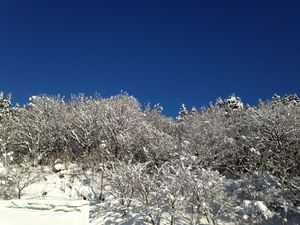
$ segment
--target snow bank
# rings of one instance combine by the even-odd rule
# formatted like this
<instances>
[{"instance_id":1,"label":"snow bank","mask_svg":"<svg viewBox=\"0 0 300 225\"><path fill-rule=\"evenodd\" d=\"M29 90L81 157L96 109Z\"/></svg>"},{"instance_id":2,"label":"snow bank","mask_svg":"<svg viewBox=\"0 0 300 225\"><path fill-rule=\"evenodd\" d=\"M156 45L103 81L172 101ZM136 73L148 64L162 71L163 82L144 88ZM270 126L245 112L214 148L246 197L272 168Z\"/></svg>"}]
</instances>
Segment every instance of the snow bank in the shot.
<instances>
[{"instance_id":1,"label":"snow bank","mask_svg":"<svg viewBox=\"0 0 300 225\"><path fill-rule=\"evenodd\" d=\"M0 201L0 224L11 225L54 225L89 225L89 210L90 206L88 201L69 201L47 200L11 200L7 201Z\"/></svg>"},{"instance_id":2,"label":"snow bank","mask_svg":"<svg viewBox=\"0 0 300 225\"><path fill-rule=\"evenodd\" d=\"M51 200L96 200L96 195L95 191L92 186L90 179L86 173L81 170L73 172L74 168L70 169L63 169L67 167L63 165L64 166L59 166L55 169L62 169L60 172L53 172L53 168L44 168L46 174L47 174L44 178L37 182L30 185L24 189L22 195L21 199L28 199Z\"/></svg>"}]
</instances>

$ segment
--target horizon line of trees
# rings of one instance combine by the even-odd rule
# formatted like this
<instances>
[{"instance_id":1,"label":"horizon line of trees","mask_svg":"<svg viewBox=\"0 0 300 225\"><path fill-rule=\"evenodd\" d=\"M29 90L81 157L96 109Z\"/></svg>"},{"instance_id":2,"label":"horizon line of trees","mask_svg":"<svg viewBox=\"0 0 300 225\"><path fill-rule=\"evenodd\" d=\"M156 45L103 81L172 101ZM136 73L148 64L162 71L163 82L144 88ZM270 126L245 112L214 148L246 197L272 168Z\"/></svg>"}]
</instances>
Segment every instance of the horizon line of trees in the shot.
<instances>
[{"instance_id":1,"label":"horizon line of trees","mask_svg":"<svg viewBox=\"0 0 300 225\"><path fill-rule=\"evenodd\" d=\"M183 104L176 119L170 118L163 115L163 108L158 104L153 106L148 104L143 111L140 104L134 97L124 93L108 98L102 98L98 95L94 97L88 97L82 94L74 95L68 102L58 96L51 96L43 95L30 97L30 102L22 107L11 105L11 95L5 97L1 91L0 96L0 152L4 163L13 162L31 161L34 165L41 164L46 164L59 158L64 161L85 163L118 160L129 162L146 162L151 161L155 167L173 158L186 158L191 164L223 170L229 170L238 173L258 170L262 171L266 170L279 177L283 183L292 176L299 175L300 167L299 149L300 143L300 101L298 95L273 96L271 100L260 101L257 107L244 106L239 96L231 95L225 99L218 98L216 103L198 109L194 107L189 111Z\"/></svg>"}]
</instances>

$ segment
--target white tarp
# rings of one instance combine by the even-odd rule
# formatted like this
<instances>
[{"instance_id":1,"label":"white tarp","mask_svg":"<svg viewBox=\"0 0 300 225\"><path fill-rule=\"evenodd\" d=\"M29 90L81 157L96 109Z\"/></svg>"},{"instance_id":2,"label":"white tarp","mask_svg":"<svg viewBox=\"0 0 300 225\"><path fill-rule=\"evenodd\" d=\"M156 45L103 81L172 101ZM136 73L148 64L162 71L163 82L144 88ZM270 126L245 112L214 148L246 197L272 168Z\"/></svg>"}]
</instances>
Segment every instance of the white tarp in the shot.
<instances>
[{"instance_id":1,"label":"white tarp","mask_svg":"<svg viewBox=\"0 0 300 225\"><path fill-rule=\"evenodd\" d=\"M0 225L66 225L88 225L89 221L89 210L90 206L88 201L76 201L54 200L10 200L8 201L0 201Z\"/></svg>"}]
</instances>

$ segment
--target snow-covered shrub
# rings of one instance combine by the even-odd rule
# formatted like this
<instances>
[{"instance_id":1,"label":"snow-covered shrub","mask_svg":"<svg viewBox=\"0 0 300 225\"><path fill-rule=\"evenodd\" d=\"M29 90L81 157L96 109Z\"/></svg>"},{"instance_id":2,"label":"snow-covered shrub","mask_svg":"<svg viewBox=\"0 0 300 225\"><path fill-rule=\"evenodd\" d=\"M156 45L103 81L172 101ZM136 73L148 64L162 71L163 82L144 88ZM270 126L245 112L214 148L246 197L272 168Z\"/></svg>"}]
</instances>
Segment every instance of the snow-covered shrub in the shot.
<instances>
[{"instance_id":1,"label":"snow-covered shrub","mask_svg":"<svg viewBox=\"0 0 300 225\"><path fill-rule=\"evenodd\" d=\"M189 202L191 209L191 224L199 224L202 217L206 217L207 221L210 223L217 224L218 219L223 216L227 216L226 212L230 211L231 204L230 199L227 195L225 191L225 187L226 181L225 177L220 174L219 172L207 169L199 168L192 171L189 175L189 189L188 189L190 193L188 197Z\"/></svg>"},{"instance_id":2,"label":"snow-covered shrub","mask_svg":"<svg viewBox=\"0 0 300 225\"><path fill-rule=\"evenodd\" d=\"M257 172L252 174L245 174L240 180L233 181L233 186L236 186L231 189L231 197L235 200L237 205L238 205L235 209L236 215L236 219L240 221L242 224L248 221L249 222L258 224L264 221L268 221L275 218L279 220L285 221L287 220L286 216L288 211L293 208L296 207L295 202L296 197L294 192L282 186L280 180L276 177L268 173L261 173Z\"/></svg>"},{"instance_id":3,"label":"snow-covered shrub","mask_svg":"<svg viewBox=\"0 0 300 225\"><path fill-rule=\"evenodd\" d=\"M189 171L187 167L185 167L183 163L178 161L179 162L174 162L170 163L170 162L164 164L158 169L157 174L158 178L156 182L157 182L159 187L158 191L161 195L161 207L165 207L165 214L169 215L169 219L170 225L177 224L182 218L183 213L186 209L188 200L188 189L190 185L188 178L189 178Z\"/></svg>"},{"instance_id":4,"label":"snow-covered shrub","mask_svg":"<svg viewBox=\"0 0 300 225\"><path fill-rule=\"evenodd\" d=\"M139 164L129 164L120 162L115 165L114 166L110 174L110 178L111 194L114 198L118 200L118 204L117 206L121 211L124 217L128 213L129 209L134 203L134 199L137 193L139 182L139 178L143 175L143 171L146 165L138 163Z\"/></svg>"},{"instance_id":5,"label":"snow-covered shrub","mask_svg":"<svg viewBox=\"0 0 300 225\"><path fill-rule=\"evenodd\" d=\"M244 200L241 205L242 206L238 206L235 208L235 212L237 216L236 218L236 222L242 224L248 223L253 224L260 224L265 220L271 219L274 215L274 213L270 210L268 208L262 201L256 201Z\"/></svg>"},{"instance_id":6,"label":"snow-covered shrub","mask_svg":"<svg viewBox=\"0 0 300 225\"><path fill-rule=\"evenodd\" d=\"M29 165L22 164L17 166L16 165L12 165L6 166L4 170L0 173L0 198L5 199L11 199L16 198L21 199L23 192L24 189L29 186L43 179L45 175L42 168L40 167L32 167Z\"/></svg>"},{"instance_id":7,"label":"snow-covered shrub","mask_svg":"<svg viewBox=\"0 0 300 225\"><path fill-rule=\"evenodd\" d=\"M155 171L155 173L149 173L145 170L143 170L138 179L137 187L137 191L134 197L137 204L138 212L144 219L145 221L149 221L152 225L159 225L161 221L163 213L165 210L163 199L165 194L162 192L162 188L160 174Z\"/></svg>"},{"instance_id":8,"label":"snow-covered shrub","mask_svg":"<svg viewBox=\"0 0 300 225\"><path fill-rule=\"evenodd\" d=\"M96 167L94 167L90 168L88 176L89 176L91 182L91 186L92 186L95 192L96 196L96 201L99 202L104 201L106 197L106 194L105 190L107 186L107 178L109 174L109 171L106 164L100 164Z\"/></svg>"},{"instance_id":9,"label":"snow-covered shrub","mask_svg":"<svg viewBox=\"0 0 300 225\"><path fill-rule=\"evenodd\" d=\"M172 165L169 163L165 163L160 167L153 168L152 163L148 162L149 163L125 164L119 164L114 168L110 178L111 193L115 198L119 200L119 205L123 215L126 215L129 211L137 213L152 225L157 225L161 222L163 215L168 217L171 225L175 224L177 220L179 220L186 207L186 202L185 197L188 186L184 172L180 167Z\"/></svg>"}]
</instances>

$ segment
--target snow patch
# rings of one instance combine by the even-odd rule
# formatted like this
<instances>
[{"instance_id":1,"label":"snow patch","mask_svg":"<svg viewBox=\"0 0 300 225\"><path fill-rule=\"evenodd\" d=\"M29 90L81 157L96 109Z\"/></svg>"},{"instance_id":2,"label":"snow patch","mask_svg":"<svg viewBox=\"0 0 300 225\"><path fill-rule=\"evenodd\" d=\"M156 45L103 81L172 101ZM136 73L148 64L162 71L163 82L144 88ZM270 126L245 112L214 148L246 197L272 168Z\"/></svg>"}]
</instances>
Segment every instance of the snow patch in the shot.
<instances>
[{"instance_id":1,"label":"snow patch","mask_svg":"<svg viewBox=\"0 0 300 225\"><path fill-rule=\"evenodd\" d=\"M90 206L88 201L68 201L46 200L11 200L9 201L0 201L0 212L1 224L10 225L53 225L51 224L60 225L89 225L89 210Z\"/></svg>"},{"instance_id":2,"label":"snow patch","mask_svg":"<svg viewBox=\"0 0 300 225\"><path fill-rule=\"evenodd\" d=\"M55 164L53 167L53 172L57 173L58 172L65 170L66 168L64 164Z\"/></svg>"}]
</instances>

